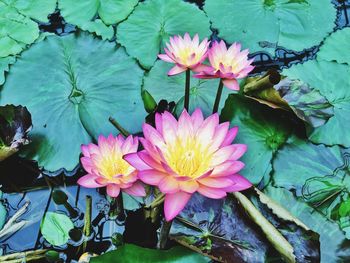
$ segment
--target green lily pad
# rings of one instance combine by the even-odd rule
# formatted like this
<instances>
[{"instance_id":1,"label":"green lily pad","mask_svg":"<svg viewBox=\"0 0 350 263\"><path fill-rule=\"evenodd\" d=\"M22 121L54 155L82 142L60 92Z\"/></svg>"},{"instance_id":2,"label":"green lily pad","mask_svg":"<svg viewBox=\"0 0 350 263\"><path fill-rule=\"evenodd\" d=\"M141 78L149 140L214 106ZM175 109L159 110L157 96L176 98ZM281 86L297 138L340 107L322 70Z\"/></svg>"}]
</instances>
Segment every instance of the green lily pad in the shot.
<instances>
[{"instance_id":1,"label":"green lily pad","mask_svg":"<svg viewBox=\"0 0 350 263\"><path fill-rule=\"evenodd\" d=\"M298 51L317 45L332 31L335 25L336 14L336 10L331 1L325 0L252 0L248 1L234 0L229 1L225 0L206 0L204 8L213 24L213 27L219 29L219 36L229 42L233 42L237 41L242 42L243 46L249 48L251 52L262 51L266 51L273 54L277 46L281 46L290 49Z\"/></svg>"},{"instance_id":2,"label":"green lily pad","mask_svg":"<svg viewBox=\"0 0 350 263\"><path fill-rule=\"evenodd\" d=\"M281 118L282 112L276 112L270 111L268 107L257 102L239 95L232 95L227 98L221 117L222 121L229 121L232 126L238 126L239 130L235 142L246 144L248 149L241 159L246 165L241 174L253 183L258 184L264 177L268 177L272 169L271 164L272 157L276 152L285 142L289 135L290 127L286 121Z\"/></svg>"},{"instance_id":3,"label":"green lily pad","mask_svg":"<svg viewBox=\"0 0 350 263\"><path fill-rule=\"evenodd\" d=\"M39 20L44 22L48 21L47 16L55 10L56 6L56 0L0 0L0 57L6 57L9 55L15 55L19 53L29 44L33 43L39 37L39 29L37 24L31 19Z\"/></svg>"},{"instance_id":4,"label":"green lily pad","mask_svg":"<svg viewBox=\"0 0 350 263\"><path fill-rule=\"evenodd\" d=\"M50 171L55 171L61 168L72 171L79 162L80 145L88 143L100 134L118 133L108 121L109 116L113 116L121 125L131 132L137 132L141 130L141 125L145 115L140 94L140 89L143 72L132 58L128 57L123 48L118 48L112 43L99 40L86 33L78 35L70 35L62 37L52 36L34 45L28 50L23 53L21 57L11 69L1 93L0 104L13 103L27 106L32 114L34 128L31 135L33 141L24 154L28 158L37 160L39 165Z\"/></svg>"},{"instance_id":5,"label":"green lily pad","mask_svg":"<svg viewBox=\"0 0 350 263\"><path fill-rule=\"evenodd\" d=\"M276 186L295 191L296 195L330 219L337 221L341 228L348 229L350 213L346 212L346 205L349 201L350 182L349 178L350 172L349 173L350 152L343 150L338 146L329 147L322 145L315 145L311 143L307 143L293 136L284 147L278 153L273 163L274 172L273 177Z\"/></svg>"},{"instance_id":6,"label":"green lily pad","mask_svg":"<svg viewBox=\"0 0 350 263\"><path fill-rule=\"evenodd\" d=\"M308 130L308 135L310 140L316 143L323 143L329 145L339 144L346 147L350 147L350 135L348 131L348 127L350 112L350 66L333 62L312 60L301 64L297 64L288 69L283 70L282 74L287 76L291 79L298 79L308 84L313 88L315 88L333 105L334 111L334 116L329 119L326 124L317 128L312 130Z\"/></svg>"},{"instance_id":7,"label":"green lily pad","mask_svg":"<svg viewBox=\"0 0 350 263\"><path fill-rule=\"evenodd\" d=\"M183 109L185 78L185 74L181 74L174 76L167 76L167 73L173 65L159 60L154 65L148 74L144 79L144 84L143 88L149 92L158 103L162 99L164 99L178 103L178 112ZM195 108L200 107L203 112L206 116L210 115L212 111L219 82L219 79L207 80L199 79L195 78L191 78L190 105L189 111L192 112ZM223 106L228 95L232 91L224 87L220 103L220 110Z\"/></svg>"},{"instance_id":8,"label":"green lily pad","mask_svg":"<svg viewBox=\"0 0 350 263\"><path fill-rule=\"evenodd\" d=\"M331 61L335 61L339 63L346 63L350 66L350 55L348 51L350 50L350 41L349 43L350 35L350 28L345 28L335 32L325 39L325 40L318 53L317 54L317 59L320 60Z\"/></svg>"},{"instance_id":9,"label":"green lily pad","mask_svg":"<svg viewBox=\"0 0 350 263\"><path fill-rule=\"evenodd\" d=\"M122 44L130 55L138 59L144 68L150 68L154 63L159 53L163 53L163 49L170 36L178 34L182 35L187 32L192 36L198 32L201 39L211 35L209 20L204 13L194 4L187 3L181 0L151 0L140 3L136 8L133 13L129 16L127 20L119 24L117 28L117 41Z\"/></svg>"},{"instance_id":10,"label":"green lily pad","mask_svg":"<svg viewBox=\"0 0 350 263\"><path fill-rule=\"evenodd\" d=\"M343 233L339 229L336 223L329 220L301 200L296 198L293 193L283 188L275 188L270 185L263 191L275 201L283 206L287 207L290 213L304 222L309 227L320 235L321 257L321 263L336 262L346 262L350 260L350 250L345 248L348 247L348 242Z\"/></svg>"},{"instance_id":11,"label":"green lily pad","mask_svg":"<svg viewBox=\"0 0 350 263\"><path fill-rule=\"evenodd\" d=\"M140 247L132 244L126 244L114 250L106 253L100 256L95 257L91 258L90 263L110 263L114 262L133 263L202 263L209 262L210 260L199 254L191 251L183 247L178 246L174 247L169 250L159 250Z\"/></svg>"},{"instance_id":12,"label":"green lily pad","mask_svg":"<svg viewBox=\"0 0 350 263\"><path fill-rule=\"evenodd\" d=\"M105 39L112 39L114 35L114 31L113 27L108 25L115 24L123 20L131 13L138 1L139 0L94 0L90 1L80 0L59 0L59 6L62 15L68 23L74 24L84 30L95 33ZM97 14L101 19L96 19ZM84 12L80 11L84 9Z\"/></svg>"},{"instance_id":13,"label":"green lily pad","mask_svg":"<svg viewBox=\"0 0 350 263\"><path fill-rule=\"evenodd\" d=\"M0 85L2 85L5 81L5 72L8 72L9 70L9 65L13 64L15 61L15 57L11 56L7 56L9 57L1 58L0 59Z\"/></svg>"},{"instance_id":14,"label":"green lily pad","mask_svg":"<svg viewBox=\"0 0 350 263\"><path fill-rule=\"evenodd\" d=\"M20 147L29 143L28 137L28 133L31 129L32 125L31 119L31 115L25 107L19 106L9 105L4 106L0 106L0 162L18 151Z\"/></svg>"},{"instance_id":15,"label":"green lily pad","mask_svg":"<svg viewBox=\"0 0 350 263\"><path fill-rule=\"evenodd\" d=\"M55 212L47 212L41 222L40 229L41 233L46 240L51 244L55 246L60 246L66 244L69 239L69 231L74 228L74 225L70 218L64 214L59 213Z\"/></svg>"}]
</instances>

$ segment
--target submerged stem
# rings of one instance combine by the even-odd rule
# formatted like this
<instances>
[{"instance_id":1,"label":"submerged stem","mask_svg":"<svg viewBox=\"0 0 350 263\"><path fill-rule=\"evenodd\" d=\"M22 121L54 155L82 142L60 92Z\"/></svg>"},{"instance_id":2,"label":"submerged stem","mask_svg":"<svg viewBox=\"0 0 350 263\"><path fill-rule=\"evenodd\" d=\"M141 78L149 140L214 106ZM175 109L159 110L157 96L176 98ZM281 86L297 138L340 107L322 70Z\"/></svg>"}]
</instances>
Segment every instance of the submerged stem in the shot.
<instances>
[{"instance_id":1,"label":"submerged stem","mask_svg":"<svg viewBox=\"0 0 350 263\"><path fill-rule=\"evenodd\" d=\"M221 78L219 84L219 86L218 87L216 96L215 101L213 108L213 113L217 113L218 111L220 101L223 89L223 82Z\"/></svg>"},{"instance_id":2,"label":"submerged stem","mask_svg":"<svg viewBox=\"0 0 350 263\"><path fill-rule=\"evenodd\" d=\"M173 220L169 221L164 220L160 231L159 246L160 249L165 249L166 247L167 242L169 233L172 225Z\"/></svg>"},{"instance_id":3,"label":"submerged stem","mask_svg":"<svg viewBox=\"0 0 350 263\"><path fill-rule=\"evenodd\" d=\"M161 194L157 196L153 201L153 202L145 207L147 209L152 209L156 207L162 203L164 202L165 194Z\"/></svg>"},{"instance_id":4,"label":"submerged stem","mask_svg":"<svg viewBox=\"0 0 350 263\"><path fill-rule=\"evenodd\" d=\"M184 104L184 108L185 108L187 112L189 108L190 86L190 70L188 69L186 70L186 74L185 91Z\"/></svg>"}]
</instances>

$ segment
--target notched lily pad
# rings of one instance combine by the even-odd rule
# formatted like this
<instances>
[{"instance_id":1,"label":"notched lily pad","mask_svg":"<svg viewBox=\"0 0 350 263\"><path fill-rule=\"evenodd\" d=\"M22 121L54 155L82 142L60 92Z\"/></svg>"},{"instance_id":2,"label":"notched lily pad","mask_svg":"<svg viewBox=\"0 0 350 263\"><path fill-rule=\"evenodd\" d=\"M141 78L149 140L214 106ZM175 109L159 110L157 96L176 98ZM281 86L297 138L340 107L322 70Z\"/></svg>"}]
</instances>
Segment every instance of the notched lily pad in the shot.
<instances>
[{"instance_id":1,"label":"notched lily pad","mask_svg":"<svg viewBox=\"0 0 350 263\"><path fill-rule=\"evenodd\" d=\"M40 226L40 230L44 238L51 244L55 246L60 246L66 244L69 239L69 231L74 228L74 225L70 218L64 214L59 213L55 212L47 212L44 217L42 221Z\"/></svg>"},{"instance_id":2,"label":"notched lily pad","mask_svg":"<svg viewBox=\"0 0 350 263\"><path fill-rule=\"evenodd\" d=\"M295 0L291 1L281 0L252 0L248 1L234 0L229 1L225 0L206 0L204 8L213 24L213 27L218 29L220 37L229 42L239 41L252 52L261 51L266 51L274 54L277 46L281 46L293 50L299 51L319 44L328 33L332 32L335 25L336 13L336 9L331 1L325 0Z\"/></svg>"},{"instance_id":3,"label":"notched lily pad","mask_svg":"<svg viewBox=\"0 0 350 263\"><path fill-rule=\"evenodd\" d=\"M26 107L10 105L0 106L0 161L5 159L19 150L20 146L25 145L29 143L28 134L32 127L31 116Z\"/></svg>"},{"instance_id":4,"label":"notched lily pad","mask_svg":"<svg viewBox=\"0 0 350 263\"><path fill-rule=\"evenodd\" d=\"M130 55L138 59L144 68L150 68L156 60L159 53L163 52L163 48L168 40L170 36L178 34L182 35L187 32L191 35L198 33L200 38L209 37L211 33L209 20L203 12L195 4L191 4L180 0L151 0L140 2L131 15L124 21L117 26L117 41L122 44Z\"/></svg>"},{"instance_id":5,"label":"notched lily pad","mask_svg":"<svg viewBox=\"0 0 350 263\"><path fill-rule=\"evenodd\" d=\"M56 0L0 0L0 52L0 58L18 54L29 44L33 43L39 36L39 31L38 24L33 21L32 18L44 22L48 20L47 16L55 10L56 6Z\"/></svg>"},{"instance_id":6,"label":"notched lily pad","mask_svg":"<svg viewBox=\"0 0 350 263\"><path fill-rule=\"evenodd\" d=\"M233 127L238 125L239 129L235 142L238 143L243 143L248 145L248 151L243 155L242 160L246 165L241 173L253 183L258 184L264 177L268 177L272 169L271 165L271 161L274 153L284 144L288 137L291 130L291 127L288 121L283 118L283 112L271 111L267 106L262 105L251 99L238 95L231 94L226 101L224 109L222 111L221 117L222 121L229 121Z\"/></svg>"},{"instance_id":7,"label":"notched lily pad","mask_svg":"<svg viewBox=\"0 0 350 263\"><path fill-rule=\"evenodd\" d=\"M33 123L34 127L31 136L33 143L28 146L23 154L27 158L37 160L39 165L49 171L53 172L63 168L71 172L79 163L80 145L88 143L101 134L117 133L116 129L107 121L111 115L126 129L133 133L140 131L142 122L145 115L140 94L140 90L143 74L136 61L128 56L123 49L116 47L114 43L103 41L86 33L72 34L63 37L51 36L27 49L12 67L1 93L0 104L8 103L25 105L32 114Z\"/></svg>"},{"instance_id":8,"label":"notched lily pad","mask_svg":"<svg viewBox=\"0 0 350 263\"><path fill-rule=\"evenodd\" d=\"M320 92L309 85L299 80L291 80L282 76L282 80L277 83L270 83L264 79L270 77L267 73L264 77L255 77L247 79L247 83L244 87L244 91L247 96L269 106L270 107L288 110L293 112L302 120L313 127L319 127L326 123L327 120L333 116L333 107L330 103Z\"/></svg>"}]
</instances>

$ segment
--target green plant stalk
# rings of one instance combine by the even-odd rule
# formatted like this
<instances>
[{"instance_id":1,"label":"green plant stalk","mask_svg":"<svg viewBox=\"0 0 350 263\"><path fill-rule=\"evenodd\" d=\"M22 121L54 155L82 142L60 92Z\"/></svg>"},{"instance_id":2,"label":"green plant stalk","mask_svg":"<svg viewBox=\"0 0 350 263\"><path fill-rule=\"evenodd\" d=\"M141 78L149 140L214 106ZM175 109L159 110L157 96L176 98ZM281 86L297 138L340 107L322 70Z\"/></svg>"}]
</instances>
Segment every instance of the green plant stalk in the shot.
<instances>
[{"instance_id":1,"label":"green plant stalk","mask_svg":"<svg viewBox=\"0 0 350 263\"><path fill-rule=\"evenodd\" d=\"M294 250L290 243L286 240L280 232L266 219L248 198L244 195L239 192L233 193L233 195L239 202L243 207L247 214L248 214L255 224L259 226L269 241L273 246L282 256L286 262L291 263L295 263L296 259L294 254Z\"/></svg>"},{"instance_id":2,"label":"green plant stalk","mask_svg":"<svg viewBox=\"0 0 350 263\"><path fill-rule=\"evenodd\" d=\"M119 124L113 117L109 117L109 121L122 135L126 137L130 135L130 133Z\"/></svg>"},{"instance_id":3,"label":"green plant stalk","mask_svg":"<svg viewBox=\"0 0 350 263\"><path fill-rule=\"evenodd\" d=\"M40 249L38 250L37 250L22 252L10 254L8 255L0 256L0 262L28 262L40 259L45 258L45 253L49 250L45 249Z\"/></svg>"},{"instance_id":4,"label":"green plant stalk","mask_svg":"<svg viewBox=\"0 0 350 263\"><path fill-rule=\"evenodd\" d=\"M173 220L169 221L164 220L160 231L159 244L159 248L161 249L165 249L166 247L167 242L169 233L172 225Z\"/></svg>"},{"instance_id":5,"label":"green plant stalk","mask_svg":"<svg viewBox=\"0 0 350 263\"><path fill-rule=\"evenodd\" d=\"M156 207L164 202L165 194L161 194L157 196L153 201L153 202L145 207L147 209L152 209Z\"/></svg>"},{"instance_id":6,"label":"green plant stalk","mask_svg":"<svg viewBox=\"0 0 350 263\"><path fill-rule=\"evenodd\" d=\"M217 113L218 111L219 106L222 93L223 89L223 82L221 78L219 84L219 86L218 87L216 96L213 108L213 113Z\"/></svg>"},{"instance_id":7,"label":"green plant stalk","mask_svg":"<svg viewBox=\"0 0 350 263\"><path fill-rule=\"evenodd\" d=\"M187 112L189 108L190 89L190 71L188 68L186 71L185 91L184 104L184 108L185 108Z\"/></svg>"},{"instance_id":8,"label":"green plant stalk","mask_svg":"<svg viewBox=\"0 0 350 263\"><path fill-rule=\"evenodd\" d=\"M92 200L91 196L87 195L86 198L86 206L84 220L83 235L84 233L85 238L89 237L91 234L91 222L92 204ZM85 240L83 244L83 253L85 252L87 244L87 240Z\"/></svg>"}]
</instances>

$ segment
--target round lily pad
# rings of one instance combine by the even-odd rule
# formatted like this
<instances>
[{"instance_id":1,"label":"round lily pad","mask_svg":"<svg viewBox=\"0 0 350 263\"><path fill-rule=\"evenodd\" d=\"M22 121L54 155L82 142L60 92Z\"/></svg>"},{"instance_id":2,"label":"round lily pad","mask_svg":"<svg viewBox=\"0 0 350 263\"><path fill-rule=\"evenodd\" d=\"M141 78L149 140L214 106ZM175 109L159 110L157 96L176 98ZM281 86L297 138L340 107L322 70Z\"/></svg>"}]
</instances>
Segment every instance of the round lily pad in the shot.
<instances>
[{"instance_id":1,"label":"round lily pad","mask_svg":"<svg viewBox=\"0 0 350 263\"><path fill-rule=\"evenodd\" d=\"M55 10L56 6L56 0L0 0L0 52L0 57L6 57L9 55L14 55L19 53L24 49L26 45L34 42L39 37L39 29L37 24L32 19L40 20L44 22L48 20L47 16Z\"/></svg>"},{"instance_id":2,"label":"round lily pad","mask_svg":"<svg viewBox=\"0 0 350 263\"><path fill-rule=\"evenodd\" d=\"M91 32L93 32L105 39L112 39L114 35L114 31L113 27L108 25L115 24L123 20L131 13L138 1L139 0L88 0L90 1L82 0L59 0L59 6L62 15L68 22L76 25L82 29ZM96 19L97 15L102 19Z\"/></svg>"},{"instance_id":3,"label":"round lily pad","mask_svg":"<svg viewBox=\"0 0 350 263\"><path fill-rule=\"evenodd\" d=\"M206 0L204 8L213 24L213 27L218 29L220 37L229 42L239 41L252 52L263 51L274 53L276 47L279 46L298 51L311 47L320 43L326 35L334 30L336 15L336 10L333 4L328 0L251 0L247 1L235 0Z\"/></svg>"},{"instance_id":4,"label":"round lily pad","mask_svg":"<svg viewBox=\"0 0 350 263\"><path fill-rule=\"evenodd\" d=\"M350 66L350 52L349 54L350 46L350 28L346 28L339 30L330 35L324 42L324 43L321 47L319 53L318 51L317 58L318 60L335 61L339 63L346 63Z\"/></svg>"},{"instance_id":5,"label":"round lily pad","mask_svg":"<svg viewBox=\"0 0 350 263\"><path fill-rule=\"evenodd\" d=\"M289 135L290 127L286 121L281 118L281 112L273 112L266 106L260 104L251 99L244 98L243 96L237 95L230 95L225 104L221 117L222 121L229 121L232 126L238 126L239 130L234 143L242 143L247 145L248 149L241 159L245 163L245 167L241 173L244 176L254 184L258 184L264 177L268 177L272 169L271 162L273 156L277 151L286 141Z\"/></svg>"},{"instance_id":6,"label":"round lily pad","mask_svg":"<svg viewBox=\"0 0 350 263\"><path fill-rule=\"evenodd\" d=\"M123 45L129 54L138 59L141 64L146 68L150 68L157 58L158 54L163 52L164 43L168 41L170 36L178 34L183 35L186 31L192 36L198 33L201 39L211 35L209 20L205 14L194 4L187 3L181 0L150 0L141 3L137 6L132 14L128 18L117 27L117 41Z\"/></svg>"},{"instance_id":7,"label":"round lily pad","mask_svg":"<svg viewBox=\"0 0 350 263\"><path fill-rule=\"evenodd\" d=\"M89 142L100 134L118 133L108 120L109 116L114 117L125 128L131 132L139 132L145 115L140 94L140 90L143 73L135 61L126 54L123 48L118 48L112 43L100 40L84 33L79 35L70 35L62 37L52 36L32 46L29 50L25 51L17 62L11 69L1 93L0 104L8 103L26 106L31 113L34 128L31 133L32 142L25 153L26 157L37 160L39 165L50 171L55 171L61 168L72 171L78 163L81 145Z\"/></svg>"},{"instance_id":8,"label":"round lily pad","mask_svg":"<svg viewBox=\"0 0 350 263\"><path fill-rule=\"evenodd\" d=\"M312 60L301 64L297 64L288 69L283 70L282 74L286 75L292 79L298 79L308 84L312 87L318 89L321 93L333 106L334 112L334 116L329 119L324 125L308 132L310 140L316 143L323 143L329 145L339 144L350 148L350 135L348 131L348 125L350 121L350 66L343 64L339 64L335 62Z\"/></svg>"},{"instance_id":9,"label":"round lily pad","mask_svg":"<svg viewBox=\"0 0 350 263\"><path fill-rule=\"evenodd\" d=\"M184 92L185 82L185 73L173 76L167 76L167 73L173 65L162 61L158 60L154 65L147 76L145 76L143 88L147 90L154 98L158 103L162 98L179 104L179 112L183 109ZM219 79L205 80L195 78L191 78L190 105L189 111L193 112L195 108L200 107L203 112L206 116L211 115L219 82ZM231 90L224 88L220 103L220 109L223 107L226 99Z\"/></svg>"},{"instance_id":10,"label":"round lily pad","mask_svg":"<svg viewBox=\"0 0 350 263\"><path fill-rule=\"evenodd\" d=\"M69 239L69 231L74 228L74 227L73 223L69 217L64 214L59 213L55 212L47 212L44 217L41 223L40 228L41 233L46 240L51 244L55 246L60 246L66 244Z\"/></svg>"}]
</instances>

